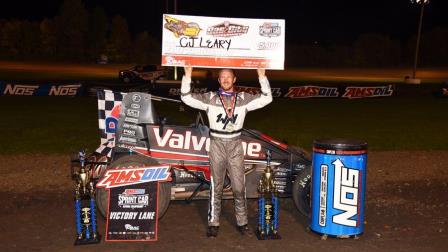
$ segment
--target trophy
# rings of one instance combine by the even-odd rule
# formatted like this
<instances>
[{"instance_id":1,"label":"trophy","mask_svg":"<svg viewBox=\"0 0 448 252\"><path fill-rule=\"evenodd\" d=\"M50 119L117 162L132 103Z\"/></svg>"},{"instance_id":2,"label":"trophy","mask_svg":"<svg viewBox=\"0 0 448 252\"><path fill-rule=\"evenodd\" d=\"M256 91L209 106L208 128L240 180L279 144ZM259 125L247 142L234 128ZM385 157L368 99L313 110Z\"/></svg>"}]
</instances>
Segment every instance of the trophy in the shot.
<instances>
[{"instance_id":1,"label":"trophy","mask_svg":"<svg viewBox=\"0 0 448 252\"><path fill-rule=\"evenodd\" d=\"M75 183L75 208L76 224L77 236L74 245L94 244L100 242L101 238L97 231L97 227L95 209L95 189L92 178L92 171L87 164L91 164L95 163L86 161L86 154L84 150L81 150L78 155L78 160L74 160L71 162L79 162L78 170L75 170L73 166L71 172L72 178Z\"/></svg>"},{"instance_id":2,"label":"trophy","mask_svg":"<svg viewBox=\"0 0 448 252\"><path fill-rule=\"evenodd\" d=\"M271 159L271 151L267 149L266 155L267 161L267 165L261 177L258 188L259 196L258 205L259 203L257 238L260 240L277 239L281 238L278 232L278 220L279 204L276 190L273 179L273 171L270 165Z\"/></svg>"}]
</instances>

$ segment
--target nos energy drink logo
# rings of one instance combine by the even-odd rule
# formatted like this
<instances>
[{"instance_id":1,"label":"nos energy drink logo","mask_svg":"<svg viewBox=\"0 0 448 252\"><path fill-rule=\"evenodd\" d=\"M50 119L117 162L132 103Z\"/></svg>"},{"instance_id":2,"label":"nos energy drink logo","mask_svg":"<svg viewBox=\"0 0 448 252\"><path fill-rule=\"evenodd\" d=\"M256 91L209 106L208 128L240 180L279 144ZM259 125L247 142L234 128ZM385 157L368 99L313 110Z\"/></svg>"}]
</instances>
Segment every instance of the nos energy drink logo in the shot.
<instances>
[{"instance_id":1,"label":"nos energy drink logo","mask_svg":"<svg viewBox=\"0 0 448 252\"><path fill-rule=\"evenodd\" d=\"M118 121L121 108L121 105L116 105L112 110L109 116L110 117L106 117L105 122L105 129L106 133L115 134L118 126Z\"/></svg>"},{"instance_id":2,"label":"nos energy drink logo","mask_svg":"<svg viewBox=\"0 0 448 252\"><path fill-rule=\"evenodd\" d=\"M332 219L334 223L338 224L352 227L356 227L358 223L357 219L353 218L358 215L358 201L359 183L360 171L356 169L347 168L339 158L332 163L335 169L334 184L334 189L333 208L342 211L341 213L334 215Z\"/></svg>"}]
</instances>

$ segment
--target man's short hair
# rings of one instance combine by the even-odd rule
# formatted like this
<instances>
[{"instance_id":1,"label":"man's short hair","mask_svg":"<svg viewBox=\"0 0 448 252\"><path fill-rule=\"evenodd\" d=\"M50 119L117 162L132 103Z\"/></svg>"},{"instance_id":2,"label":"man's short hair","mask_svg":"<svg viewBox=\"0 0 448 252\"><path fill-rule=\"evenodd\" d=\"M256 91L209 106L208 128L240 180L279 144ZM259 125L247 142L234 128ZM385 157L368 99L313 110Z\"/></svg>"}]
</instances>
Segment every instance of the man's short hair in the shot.
<instances>
[{"instance_id":1,"label":"man's short hair","mask_svg":"<svg viewBox=\"0 0 448 252\"><path fill-rule=\"evenodd\" d=\"M235 73L233 69L225 68L224 68L220 70L218 76L220 76L222 72L227 71L231 72L234 77L236 77Z\"/></svg>"}]
</instances>

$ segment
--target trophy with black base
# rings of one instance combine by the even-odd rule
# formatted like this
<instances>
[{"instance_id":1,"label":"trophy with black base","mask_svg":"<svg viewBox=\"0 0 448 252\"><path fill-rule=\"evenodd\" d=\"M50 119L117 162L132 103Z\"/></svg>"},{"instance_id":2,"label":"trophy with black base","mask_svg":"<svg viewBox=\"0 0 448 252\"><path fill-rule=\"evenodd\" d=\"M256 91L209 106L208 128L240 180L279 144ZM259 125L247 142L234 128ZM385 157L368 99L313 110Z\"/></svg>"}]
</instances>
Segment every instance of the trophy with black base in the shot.
<instances>
[{"instance_id":1,"label":"trophy with black base","mask_svg":"<svg viewBox=\"0 0 448 252\"><path fill-rule=\"evenodd\" d=\"M278 232L278 222L279 204L276 190L273 179L273 171L270 165L271 159L271 153L269 149L266 153L267 161L267 165L262 175L260 180L258 189L259 193L259 198L258 202L259 206L258 219L258 228L256 233L259 240L279 239L281 238Z\"/></svg>"},{"instance_id":2,"label":"trophy with black base","mask_svg":"<svg viewBox=\"0 0 448 252\"><path fill-rule=\"evenodd\" d=\"M72 162L79 162L79 167L75 170L72 165L71 175L75 183L75 211L77 235L74 245L94 244L100 242L101 238L97 231L97 226L95 208L95 190L92 179L92 170L87 166L88 162L86 159L86 152L83 150L78 153L78 160L72 160Z\"/></svg>"}]
</instances>

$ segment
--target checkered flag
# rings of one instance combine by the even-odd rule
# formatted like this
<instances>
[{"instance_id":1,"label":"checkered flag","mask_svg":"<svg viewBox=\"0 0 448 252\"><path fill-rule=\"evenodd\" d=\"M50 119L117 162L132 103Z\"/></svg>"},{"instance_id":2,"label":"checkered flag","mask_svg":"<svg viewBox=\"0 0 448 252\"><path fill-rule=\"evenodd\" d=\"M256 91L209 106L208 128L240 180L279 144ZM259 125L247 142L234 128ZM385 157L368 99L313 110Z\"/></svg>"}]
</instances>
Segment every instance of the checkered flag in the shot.
<instances>
[{"instance_id":1,"label":"checkered flag","mask_svg":"<svg viewBox=\"0 0 448 252\"><path fill-rule=\"evenodd\" d=\"M115 132L118 126L118 120L121 108L121 105L123 98L127 93L115 92L108 90L97 90L98 104L98 116L99 130L101 139L101 143L95 152L110 157L112 149L115 145Z\"/></svg>"}]
</instances>

